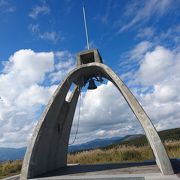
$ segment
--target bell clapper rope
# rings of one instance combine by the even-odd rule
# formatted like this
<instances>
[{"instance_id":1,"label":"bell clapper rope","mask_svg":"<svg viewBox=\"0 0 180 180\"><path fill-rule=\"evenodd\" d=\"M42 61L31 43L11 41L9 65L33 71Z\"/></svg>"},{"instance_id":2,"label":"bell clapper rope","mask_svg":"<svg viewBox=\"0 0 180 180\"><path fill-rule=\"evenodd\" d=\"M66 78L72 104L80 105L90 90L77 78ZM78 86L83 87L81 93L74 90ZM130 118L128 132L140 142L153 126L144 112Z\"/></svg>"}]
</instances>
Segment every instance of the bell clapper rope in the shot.
<instances>
[{"instance_id":1,"label":"bell clapper rope","mask_svg":"<svg viewBox=\"0 0 180 180\"><path fill-rule=\"evenodd\" d=\"M75 134L75 136L72 142L67 145L73 145L75 143L79 129L80 115L81 110L80 112L81 104L81 99L82 101L81 92L81 88L79 85L78 89L79 87L79 95L80 99L79 100L79 104L78 115L77 126Z\"/></svg>"}]
</instances>

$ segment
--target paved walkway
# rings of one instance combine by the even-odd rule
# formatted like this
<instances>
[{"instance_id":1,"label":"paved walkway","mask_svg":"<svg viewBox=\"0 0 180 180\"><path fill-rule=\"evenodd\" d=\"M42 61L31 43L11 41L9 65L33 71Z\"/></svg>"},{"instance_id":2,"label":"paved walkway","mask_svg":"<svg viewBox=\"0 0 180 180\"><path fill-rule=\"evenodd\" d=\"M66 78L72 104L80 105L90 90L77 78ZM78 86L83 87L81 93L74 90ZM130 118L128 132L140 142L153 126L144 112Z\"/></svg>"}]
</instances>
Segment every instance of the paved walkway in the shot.
<instances>
[{"instance_id":1,"label":"paved walkway","mask_svg":"<svg viewBox=\"0 0 180 180\"><path fill-rule=\"evenodd\" d=\"M176 175L167 176L163 176L157 166L155 162L132 163L116 163L112 164L80 165L70 165L65 168L62 168L50 173L44 174L43 176L33 179L34 180L63 180L61 179L68 180L101 180L105 179L106 180L176 180L180 179L180 160L172 160L172 164ZM19 176L15 176L10 178L6 178L6 180L19 180Z\"/></svg>"}]
</instances>

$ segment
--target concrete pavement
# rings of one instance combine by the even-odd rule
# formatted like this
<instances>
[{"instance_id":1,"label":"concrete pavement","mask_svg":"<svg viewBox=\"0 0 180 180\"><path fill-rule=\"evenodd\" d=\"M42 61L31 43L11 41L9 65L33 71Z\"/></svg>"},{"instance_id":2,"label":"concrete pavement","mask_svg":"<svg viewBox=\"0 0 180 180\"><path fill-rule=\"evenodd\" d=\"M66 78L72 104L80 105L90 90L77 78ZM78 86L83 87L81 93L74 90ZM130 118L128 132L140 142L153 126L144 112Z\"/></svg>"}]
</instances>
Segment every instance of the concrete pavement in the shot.
<instances>
[{"instance_id":1,"label":"concrete pavement","mask_svg":"<svg viewBox=\"0 0 180 180\"><path fill-rule=\"evenodd\" d=\"M180 179L180 160L176 159L172 159L171 162L174 170L176 174L174 175L162 175L160 171L155 162L151 161L147 162L133 163L116 163L106 164L84 165L70 165L65 168L61 168L55 171L51 172L45 174L40 177L32 179L33 180L104 180L102 179L109 180L176 180ZM9 178L3 179L6 180L18 180L21 178L18 176L14 176Z\"/></svg>"}]
</instances>

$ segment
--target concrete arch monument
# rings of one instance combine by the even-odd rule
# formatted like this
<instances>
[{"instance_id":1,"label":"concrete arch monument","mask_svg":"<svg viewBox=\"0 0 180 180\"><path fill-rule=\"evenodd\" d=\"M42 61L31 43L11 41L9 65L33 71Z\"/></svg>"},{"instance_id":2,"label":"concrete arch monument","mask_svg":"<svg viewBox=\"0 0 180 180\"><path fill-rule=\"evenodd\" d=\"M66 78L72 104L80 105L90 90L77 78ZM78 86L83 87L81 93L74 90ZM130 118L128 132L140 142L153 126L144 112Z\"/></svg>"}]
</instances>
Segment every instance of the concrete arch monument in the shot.
<instances>
[{"instance_id":1,"label":"concrete arch monument","mask_svg":"<svg viewBox=\"0 0 180 180\"><path fill-rule=\"evenodd\" d=\"M55 92L53 96L49 102L38 123L34 131L24 159L21 174L21 180L23 180L36 177L47 172L52 171L67 165L67 155L69 138L73 119L78 99L80 93L79 88L85 85L90 79L94 77L99 78L103 77L109 80L114 84L125 99L139 121L143 128L154 154L156 162L159 168L164 175L174 174L169 158L163 145L158 135L156 130L147 114L134 96L128 88L118 76L107 66L103 64L101 57L97 49L93 49L86 51L82 52L77 55L77 67L69 73L59 86ZM76 85L73 91L67 101L66 96L73 82Z\"/></svg>"}]
</instances>

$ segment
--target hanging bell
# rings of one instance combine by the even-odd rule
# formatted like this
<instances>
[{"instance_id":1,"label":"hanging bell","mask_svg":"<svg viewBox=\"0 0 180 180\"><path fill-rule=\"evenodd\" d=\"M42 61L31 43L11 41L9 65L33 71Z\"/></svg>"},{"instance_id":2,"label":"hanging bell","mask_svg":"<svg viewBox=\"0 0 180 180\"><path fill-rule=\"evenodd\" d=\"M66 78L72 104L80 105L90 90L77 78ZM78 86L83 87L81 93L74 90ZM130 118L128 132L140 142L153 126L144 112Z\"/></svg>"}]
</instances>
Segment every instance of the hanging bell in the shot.
<instances>
[{"instance_id":1,"label":"hanging bell","mask_svg":"<svg viewBox=\"0 0 180 180\"><path fill-rule=\"evenodd\" d=\"M90 79L89 82L88 90L92 90L97 88L97 87L93 79Z\"/></svg>"}]
</instances>

